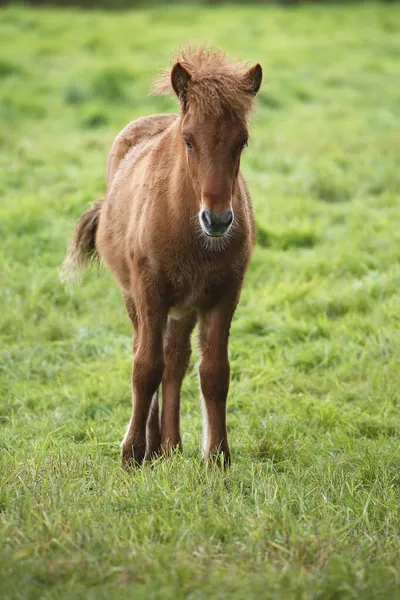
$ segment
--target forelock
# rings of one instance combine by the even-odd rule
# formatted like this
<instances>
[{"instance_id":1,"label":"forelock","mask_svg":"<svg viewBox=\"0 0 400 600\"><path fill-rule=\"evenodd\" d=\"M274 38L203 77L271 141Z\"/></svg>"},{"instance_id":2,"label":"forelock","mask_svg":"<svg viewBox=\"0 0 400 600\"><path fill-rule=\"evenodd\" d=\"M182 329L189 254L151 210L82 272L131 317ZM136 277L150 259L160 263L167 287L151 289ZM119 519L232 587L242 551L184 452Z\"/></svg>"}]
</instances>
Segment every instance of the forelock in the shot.
<instances>
[{"instance_id":1,"label":"forelock","mask_svg":"<svg viewBox=\"0 0 400 600\"><path fill-rule=\"evenodd\" d=\"M203 46L198 48L189 47L181 50L174 59L174 63L179 62L191 75L187 93L187 111L201 121L207 116L219 116L225 111L229 111L239 118L246 119L251 112L254 105L254 98L249 92L245 79L245 75L249 67L247 63L231 61L226 54L218 50L210 49ZM173 93L169 68L158 76L153 87L153 91L158 94Z\"/></svg>"}]
</instances>

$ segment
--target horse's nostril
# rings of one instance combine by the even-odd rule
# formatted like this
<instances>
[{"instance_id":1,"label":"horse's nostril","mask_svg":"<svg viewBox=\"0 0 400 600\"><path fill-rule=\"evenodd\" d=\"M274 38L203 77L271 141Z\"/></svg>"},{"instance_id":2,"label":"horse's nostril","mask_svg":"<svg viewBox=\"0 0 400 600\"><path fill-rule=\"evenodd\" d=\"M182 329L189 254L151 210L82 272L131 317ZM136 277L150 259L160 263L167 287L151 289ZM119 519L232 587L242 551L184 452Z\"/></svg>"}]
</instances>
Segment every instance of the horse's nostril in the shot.
<instances>
[{"instance_id":1,"label":"horse's nostril","mask_svg":"<svg viewBox=\"0 0 400 600\"><path fill-rule=\"evenodd\" d=\"M223 223L228 227L230 226L233 221L233 213L230 209L224 216L223 219Z\"/></svg>"},{"instance_id":2,"label":"horse's nostril","mask_svg":"<svg viewBox=\"0 0 400 600\"><path fill-rule=\"evenodd\" d=\"M212 217L211 212L207 210L203 210L201 214L201 219L203 223L207 229L211 228L213 224L213 220Z\"/></svg>"}]
</instances>

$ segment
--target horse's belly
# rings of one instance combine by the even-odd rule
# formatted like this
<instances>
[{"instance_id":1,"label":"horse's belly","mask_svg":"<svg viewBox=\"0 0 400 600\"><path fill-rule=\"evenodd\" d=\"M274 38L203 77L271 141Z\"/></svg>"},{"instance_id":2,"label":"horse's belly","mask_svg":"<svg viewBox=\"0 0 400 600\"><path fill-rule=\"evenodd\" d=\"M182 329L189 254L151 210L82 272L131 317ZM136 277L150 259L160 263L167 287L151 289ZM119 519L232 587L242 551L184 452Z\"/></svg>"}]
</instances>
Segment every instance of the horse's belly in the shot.
<instances>
[{"instance_id":1,"label":"horse's belly","mask_svg":"<svg viewBox=\"0 0 400 600\"><path fill-rule=\"evenodd\" d=\"M170 308L168 313L168 317L175 320L187 317L194 312L196 303L194 297L192 293L188 293L180 297L179 300L176 297L176 303Z\"/></svg>"},{"instance_id":2,"label":"horse's belly","mask_svg":"<svg viewBox=\"0 0 400 600\"><path fill-rule=\"evenodd\" d=\"M168 318L176 320L187 317L188 316L193 313L194 310L193 307L181 306L175 306L170 309L168 314Z\"/></svg>"}]
</instances>

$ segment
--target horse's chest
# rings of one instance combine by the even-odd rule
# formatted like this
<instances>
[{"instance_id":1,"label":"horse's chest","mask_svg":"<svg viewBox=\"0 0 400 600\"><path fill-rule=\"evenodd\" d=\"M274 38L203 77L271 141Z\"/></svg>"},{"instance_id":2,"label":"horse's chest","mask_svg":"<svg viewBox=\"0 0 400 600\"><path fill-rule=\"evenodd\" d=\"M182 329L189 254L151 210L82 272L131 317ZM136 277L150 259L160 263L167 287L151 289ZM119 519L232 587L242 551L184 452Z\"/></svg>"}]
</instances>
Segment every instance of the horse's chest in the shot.
<instances>
[{"instance_id":1,"label":"horse's chest","mask_svg":"<svg viewBox=\"0 0 400 600\"><path fill-rule=\"evenodd\" d=\"M213 268L205 268L200 263L193 269L183 269L174 273L171 283L173 288L172 301L172 306L169 312L170 317L176 319L183 318L195 311L206 307L213 304L223 294L223 290L226 285L227 273L222 271L216 266Z\"/></svg>"}]
</instances>

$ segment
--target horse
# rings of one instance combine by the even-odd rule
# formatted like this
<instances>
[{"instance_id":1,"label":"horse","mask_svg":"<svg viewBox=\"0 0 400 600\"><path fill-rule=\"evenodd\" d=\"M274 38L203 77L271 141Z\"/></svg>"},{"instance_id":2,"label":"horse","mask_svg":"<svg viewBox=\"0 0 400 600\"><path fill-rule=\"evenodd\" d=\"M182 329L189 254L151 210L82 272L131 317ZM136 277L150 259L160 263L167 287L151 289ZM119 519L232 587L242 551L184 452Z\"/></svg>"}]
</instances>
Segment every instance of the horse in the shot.
<instances>
[{"instance_id":1,"label":"horse","mask_svg":"<svg viewBox=\"0 0 400 600\"><path fill-rule=\"evenodd\" d=\"M127 125L116 138L109 153L107 169L107 190L103 198L96 200L82 215L76 225L63 267L64 280L85 269L95 258L104 263L120 286L125 307L134 328L132 385L133 391L132 415L121 445L122 465L125 470L182 448L180 428L180 399L182 382L190 360L192 331L198 322L200 354L199 373L203 413L203 449L206 463L230 464L231 457L227 434L226 411L230 374L228 344L231 322L240 297L244 277L255 242L255 226L250 193L240 170L241 155L249 140L248 123L262 79L262 66L234 62L219 50L202 47L181 49L171 68L161 73L153 84L155 93L175 93L180 103L180 114L159 114L140 118ZM158 392L162 389L162 409L159 415Z\"/></svg>"}]
</instances>

